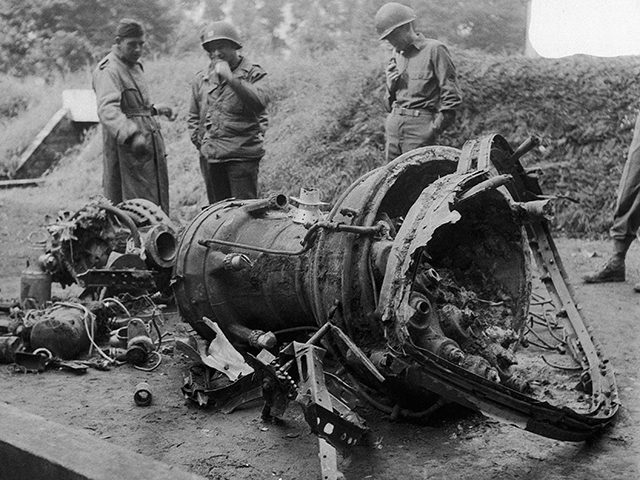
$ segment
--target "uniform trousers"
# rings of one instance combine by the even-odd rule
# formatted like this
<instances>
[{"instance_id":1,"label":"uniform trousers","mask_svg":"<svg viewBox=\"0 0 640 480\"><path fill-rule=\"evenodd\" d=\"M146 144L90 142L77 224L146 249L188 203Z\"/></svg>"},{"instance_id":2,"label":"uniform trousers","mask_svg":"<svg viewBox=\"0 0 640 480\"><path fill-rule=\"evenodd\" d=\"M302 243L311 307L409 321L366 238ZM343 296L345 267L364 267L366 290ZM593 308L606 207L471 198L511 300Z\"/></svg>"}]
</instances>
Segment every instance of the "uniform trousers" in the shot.
<instances>
[{"instance_id":1,"label":"uniform trousers","mask_svg":"<svg viewBox=\"0 0 640 480\"><path fill-rule=\"evenodd\" d=\"M630 146L618 189L618 194L613 223L609 233L613 239L626 241L629 243L635 238L640 228L640 113L636 120L633 138Z\"/></svg>"},{"instance_id":2,"label":"uniform trousers","mask_svg":"<svg viewBox=\"0 0 640 480\"><path fill-rule=\"evenodd\" d=\"M437 133L433 127L435 114L424 110L424 111L401 109L410 112L416 112L419 114L415 115L397 113L394 109L387 117L385 125L386 143L385 155L388 162L402 154L419 147L434 145L437 139Z\"/></svg>"},{"instance_id":3,"label":"uniform trousers","mask_svg":"<svg viewBox=\"0 0 640 480\"><path fill-rule=\"evenodd\" d=\"M205 183L208 200L210 204L229 198L244 199L252 199L257 198L257 184L260 158L254 159L231 160L222 162L218 161L215 162L209 161L201 155L200 160L200 167Z\"/></svg>"}]
</instances>

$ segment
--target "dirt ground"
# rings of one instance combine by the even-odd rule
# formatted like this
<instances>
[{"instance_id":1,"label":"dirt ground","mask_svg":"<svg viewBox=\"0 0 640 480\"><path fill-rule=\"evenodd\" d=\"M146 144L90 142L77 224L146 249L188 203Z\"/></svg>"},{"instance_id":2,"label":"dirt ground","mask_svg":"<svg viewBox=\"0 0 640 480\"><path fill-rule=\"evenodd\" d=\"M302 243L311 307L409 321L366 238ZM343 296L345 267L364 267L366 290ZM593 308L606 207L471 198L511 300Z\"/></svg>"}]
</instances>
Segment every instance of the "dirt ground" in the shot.
<instances>
[{"instance_id":1,"label":"dirt ground","mask_svg":"<svg viewBox=\"0 0 640 480\"><path fill-rule=\"evenodd\" d=\"M422 425L391 421L375 410L361 411L376 439L371 446L358 447L348 458L339 457L339 466L348 480L363 479L572 479L640 479L640 337L640 295L632 291L632 283L640 280L640 248L634 245L630 253L627 284L584 285L579 282L580 275L601 263L608 252L608 242L574 240L561 238L557 243L584 315L614 366L623 407L615 426L591 442L573 443L550 440L486 418L476 413L450 411ZM153 372L142 372L125 365L106 372L91 370L82 376L56 371L34 374L14 374L4 365L0 365L0 400L59 423L89 431L98 437L210 479L320 479L317 438L311 434L299 408L294 404L288 408L285 425L264 424L260 419L260 404L227 415L212 410L200 409L185 401L180 390L186 362L181 356L164 355L162 365ZM54 213L60 207L40 202L36 188L15 192L0 191L0 299L19 296L19 276L29 257L37 253L27 242L28 233L38 229L46 213ZM133 401L133 387L144 379L151 387L154 402L148 407L136 407ZM167 324L167 329L181 335L185 327L174 314ZM54 295L72 296L74 290L54 288Z\"/></svg>"}]
</instances>

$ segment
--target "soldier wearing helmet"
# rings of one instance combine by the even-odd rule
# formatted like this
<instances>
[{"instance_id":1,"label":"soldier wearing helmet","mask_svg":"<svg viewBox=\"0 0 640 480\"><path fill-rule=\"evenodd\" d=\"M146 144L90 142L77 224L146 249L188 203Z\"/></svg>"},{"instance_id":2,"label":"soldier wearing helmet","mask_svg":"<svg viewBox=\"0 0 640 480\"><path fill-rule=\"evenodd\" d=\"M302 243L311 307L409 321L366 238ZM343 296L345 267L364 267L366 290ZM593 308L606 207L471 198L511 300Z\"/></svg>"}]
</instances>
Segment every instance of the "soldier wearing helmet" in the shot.
<instances>
[{"instance_id":1,"label":"soldier wearing helmet","mask_svg":"<svg viewBox=\"0 0 640 480\"><path fill-rule=\"evenodd\" d=\"M394 53L385 69L386 81L386 105L389 112L385 125L386 137L386 157L388 161L410 150L420 147L434 144L439 134L445 130L454 120L456 110L461 103L461 95L456 80L456 70L446 46L437 40L427 38L414 30L415 12L411 8L399 3L392 2L384 5L377 12L375 18L376 29L380 40L386 40L394 47Z\"/></svg>"},{"instance_id":2,"label":"soldier wearing helmet","mask_svg":"<svg viewBox=\"0 0 640 480\"><path fill-rule=\"evenodd\" d=\"M197 73L192 83L188 122L191 141L200 152L200 166L205 182L208 200L212 203L231 197L241 199L256 198L259 163L264 154L263 139L266 126L266 108L269 100L266 90L265 70L239 53L243 42L234 26L223 20L211 24L201 36L201 43L210 60L208 68Z\"/></svg>"}]
</instances>

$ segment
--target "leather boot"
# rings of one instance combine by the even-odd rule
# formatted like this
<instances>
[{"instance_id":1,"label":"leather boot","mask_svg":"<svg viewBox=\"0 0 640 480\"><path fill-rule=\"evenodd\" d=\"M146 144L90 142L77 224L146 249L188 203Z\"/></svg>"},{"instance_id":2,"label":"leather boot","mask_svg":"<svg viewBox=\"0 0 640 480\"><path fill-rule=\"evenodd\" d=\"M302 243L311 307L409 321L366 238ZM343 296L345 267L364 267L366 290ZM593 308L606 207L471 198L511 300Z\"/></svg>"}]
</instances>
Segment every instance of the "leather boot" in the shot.
<instances>
[{"instance_id":1,"label":"leather boot","mask_svg":"<svg viewBox=\"0 0 640 480\"><path fill-rule=\"evenodd\" d=\"M626 254L633 240L633 237L630 238L618 239L614 239L613 244L614 253L606 263L598 270L583 277L585 283L625 282L625 260Z\"/></svg>"},{"instance_id":2,"label":"leather boot","mask_svg":"<svg viewBox=\"0 0 640 480\"><path fill-rule=\"evenodd\" d=\"M625 280L625 262L624 258L617 254L614 254L600 269L590 274L584 276L583 279L585 283L624 282Z\"/></svg>"}]
</instances>

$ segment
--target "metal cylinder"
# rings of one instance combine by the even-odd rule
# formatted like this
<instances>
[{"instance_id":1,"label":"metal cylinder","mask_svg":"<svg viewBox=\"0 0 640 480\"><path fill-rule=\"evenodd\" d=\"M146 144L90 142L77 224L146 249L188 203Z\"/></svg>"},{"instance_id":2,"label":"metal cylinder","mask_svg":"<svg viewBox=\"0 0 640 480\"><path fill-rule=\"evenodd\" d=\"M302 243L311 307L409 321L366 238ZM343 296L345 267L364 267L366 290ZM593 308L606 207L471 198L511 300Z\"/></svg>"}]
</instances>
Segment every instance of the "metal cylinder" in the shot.
<instances>
[{"instance_id":1,"label":"metal cylinder","mask_svg":"<svg viewBox=\"0 0 640 480\"><path fill-rule=\"evenodd\" d=\"M177 245L177 240L173 229L168 226L163 224L159 224L141 229L141 236L143 240L145 251L147 255L146 260L154 267L167 268L171 268L175 261Z\"/></svg>"},{"instance_id":2,"label":"metal cylinder","mask_svg":"<svg viewBox=\"0 0 640 480\"><path fill-rule=\"evenodd\" d=\"M401 343L408 339L408 321L417 313L410 301L413 281L410 272L420 261L422 251L434 260L420 271L421 288L435 288L441 280L437 270L448 265L472 262L514 297L514 314L522 316L522 303L528 291L528 267L522 227L512 220L507 199L473 174L455 175L460 151L447 147L428 147L412 151L360 178L345 191L325 218L306 228L293 220L286 207L267 200L252 200L220 202L201 212L185 231L180 241L174 273L174 289L181 316L206 338L215 336L201 319L205 317L215 320L232 341L250 343L245 331L275 331L303 326L320 326L329 320L367 349L382 349L391 341ZM224 268L224 259L233 254L247 257L242 270ZM456 192L482 185L467 201L455 204ZM431 312L427 301L417 305L430 310L417 312L426 318ZM460 212L450 210L456 205ZM401 225L396 231L395 221Z\"/></svg>"},{"instance_id":3,"label":"metal cylinder","mask_svg":"<svg viewBox=\"0 0 640 480\"><path fill-rule=\"evenodd\" d=\"M226 333L233 324L266 331L306 325L314 321L308 297L307 280L303 274L309 270L309 253L296 254L307 231L303 226L292 222L283 207L259 199L217 203L202 211L184 232L180 240L174 272L174 291L181 314L199 333L208 338L213 338L213 334L202 321L203 316L214 319ZM245 255L247 269L224 268L224 257L232 259L234 255ZM264 250L291 252L291 255L264 253L247 247L259 247ZM229 243L222 245L200 243L212 239L216 239Z\"/></svg>"},{"instance_id":4,"label":"metal cylinder","mask_svg":"<svg viewBox=\"0 0 640 480\"><path fill-rule=\"evenodd\" d=\"M146 382L141 382L136 385L134 393L134 401L136 405L141 406L149 406L152 401L152 395L149 384Z\"/></svg>"},{"instance_id":5,"label":"metal cylinder","mask_svg":"<svg viewBox=\"0 0 640 480\"><path fill-rule=\"evenodd\" d=\"M201 320L204 316L214 319L227 334L232 330L231 325L238 324L248 328L272 331L299 326L317 326L323 324L331 313L335 315L333 320L351 336L363 330L369 338L383 339L381 325L370 320L375 311L379 287L376 283L374 270L383 270L387 255L379 255L380 250L389 249L389 240L375 237L376 226L380 218L399 217L406 213L426 186L441 177L455 171L459 150L446 147L430 147L373 171L356 181L338 200L324 222L319 222L310 230L293 221L287 205L261 200L220 202L201 212L185 230L180 240L174 272L174 291L181 316L202 335L211 339L213 335ZM240 271L222 270L220 259L229 254L244 254L251 260L251 266ZM336 315L335 303L342 305ZM327 225L340 225L331 230ZM306 249L300 244L307 240Z\"/></svg>"},{"instance_id":6,"label":"metal cylinder","mask_svg":"<svg viewBox=\"0 0 640 480\"><path fill-rule=\"evenodd\" d=\"M23 305L29 298L33 301L37 307L41 307L47 302L51 300L51 275L40 267L40 263L36 262L33 264L28 264L26 269L21 272L20 283L20 299Z\"/></svg>"}]
</instances>

